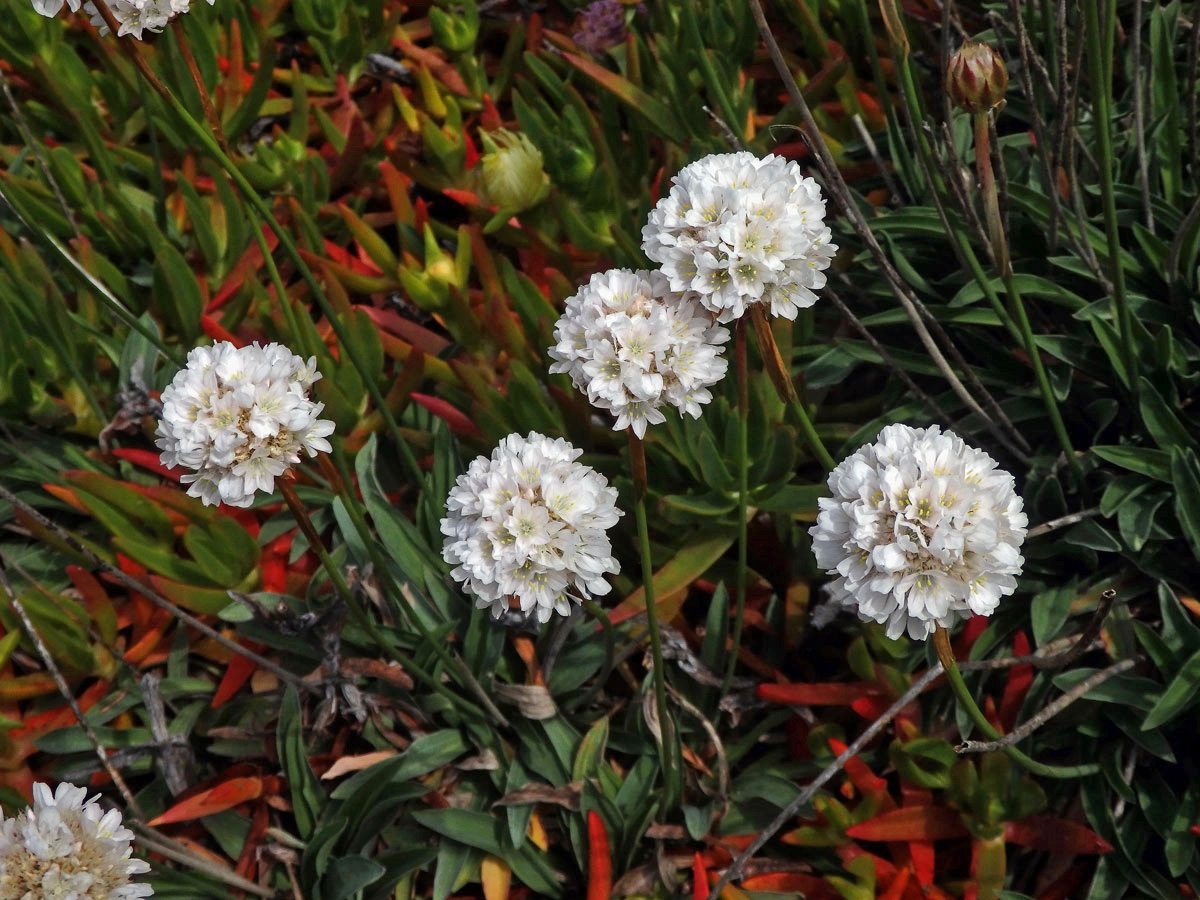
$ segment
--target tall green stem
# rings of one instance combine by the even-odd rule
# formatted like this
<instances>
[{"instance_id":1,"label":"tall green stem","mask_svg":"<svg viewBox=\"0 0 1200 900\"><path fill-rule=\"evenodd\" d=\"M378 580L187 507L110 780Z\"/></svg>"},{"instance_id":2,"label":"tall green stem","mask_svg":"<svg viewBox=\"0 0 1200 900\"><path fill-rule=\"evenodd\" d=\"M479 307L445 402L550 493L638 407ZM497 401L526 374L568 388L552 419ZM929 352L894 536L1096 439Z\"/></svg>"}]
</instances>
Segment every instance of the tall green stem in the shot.
<instances>
[{"instance_id":1,"label":"tall green stem","mask_svg":"<svg viewBox=\"0 0 1200 900\"><path fill-rule=\"evenodd\" d=\"M288 477L283 477L276 482L284 500L313 551L317 554L318 558L334 586L336 592L353 617L375 640L378 645L394 656L391 645L379 631L378 627L369 617L356 596L350 589L342 573L332 559ZM439 679L428 673L410 658L401 659L397 658L398 662L435 693L447 700L451 705L478 716L478 711L463 699L446 688Z\"/></svg>"},{"instance_id":2,"label":"tall green stem","mask_svg":"<svg viewBox=\"0 0 1200 900\"><path fill-rule=\"evenodd\" d=\"M934 632L932 640L951 687L958 701L978 728L992 741L1002 737L1001 733L992 726L975 701L966 684L958 667L950 642L949 633L939 624ZM1099 772L1098 764L1088 764L1077 766L1052 766L1037 762L1013 746L1005 746L1004 751L1015 761L1032 773L1052 778L1072 779Z\"/></svg>"},{"instance_id":3,"label":"tall green stem","mask_svg":"<svg viewBox=\"0 0 1200 900\"><path fill-rule=\"evenodd\" d=\"M643 596L646 608L654 671L653 676L655 696L661 739L661 758L666 798L664 809L672 808L676 797L675 754L675 733L666 700L665 669L654 587L654 573L645 505L648 483L644 445L631 428L627 431L634 488L635 519L638 531L643 581Z\"/></svg>"},{"instance_id":4,"label":"tall green stem","mask_svg":"<svg viewBox=\"0 0 1200 900\"><path fill-rule=\"evenodd\" d=\"M324 474L339 497L374 565L377 576L383 580L390 597L395 599L405 610L408 620L422 640L451 671L457 672L494 723L507 727L509 723L463 660L444 647L441 640L434 637L392 577L388 562L379 549L379 543L371 533L358 498L349 488L346 481L326 456L320 455L318 460ZM367 627L376 635L376 627L372 621ZM340 459L340 443L335 447ZM382 642L381 636L376 640Z\"/></svg>"},{"instance_id":5,"label":"tall green stem","mask_svg":"<svg viewBox=\"0 0 1200 900\"><path fill-rule=\"evenodd\" d=\"M1103 206L1114 314L1119 329L1129 389L1136 396L1139 390L1138 363L1134 342L1132 320L1125 289L1124 273L1120 259L1121 250L1113 176L1111 69L1112 36L1111 29L1105 28L1106 41L1102 39L1101 6L1103 2L1106 17L1112 15L1107 0L1083 0L1089 77L1092 92L1096 158Z\"/></svg>"},{"instance_id":6,"label":"tall green stem","mask_svg":"<svg viewBox=\"0 0 1200 900\"><path fill-rule=\"evenodd\" d=\"M991 161L990 144L989 111L973 113L975 162L983 200L986 222L997 268L1006 287L1011 317L1017 324L1053 429L1071 469L1078 476L1082 476L1082 466L1075 452L1051 386L1012 269L1003 221L1000 213L997 188Z\"/></svg>"},{"instance_id":7,"label":"tall green stem","mask_svg":"<svg viewBox=\"0 0 1200 900\"><path fill-rule=\"evenodd\" d=\"M793 385L789 371L780 354L763 304L755 303L750 306L750 313L766 370L781 399L786 403L789 411L804 435L809 446L820 463L828 470L832 470L836 464L821 440Z\"/></svg>"},{"instance_id":8,"label":"tall green stem","mask_svg":"<svg viewBox=\"0 0 1200 900\"><path fill-rule=\"evenodd\" d=\"M722 696L727 693L735 672L743 633L748 567L748 420L749 407L748 386L748 371L745 323L744 318L737 320L735 332L735 357L738 397L738 441L737 445L738 491L737 517L738 523L738 559L736 577L736 609L729 656L721 691Z\"/></svg>"}]
</instances>

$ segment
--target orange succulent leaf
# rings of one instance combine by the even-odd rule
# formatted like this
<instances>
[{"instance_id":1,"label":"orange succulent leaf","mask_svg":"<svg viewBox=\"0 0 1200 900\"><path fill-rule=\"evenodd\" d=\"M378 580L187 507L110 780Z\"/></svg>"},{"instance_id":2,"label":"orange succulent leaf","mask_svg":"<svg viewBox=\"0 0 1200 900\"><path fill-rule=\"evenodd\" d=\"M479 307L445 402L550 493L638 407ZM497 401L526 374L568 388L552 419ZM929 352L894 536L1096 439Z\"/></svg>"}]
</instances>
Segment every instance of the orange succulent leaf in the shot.
<instances>
[{"instance_id":1,"label":"orange succulent leaf","mask_svg":"<svg viewBox=\"0 0 1200 900\"><path fill-rule=\"evenodd\" d=\"M836 889L821 877L804 873L782 872L749 877L742 880L741 887L748 891L760 891L782 893L799 893L809 900L841 900L841 896Z\"/></svg>"},{"instance_id":2,"label":"orange succulent leaf","mask_svg":"<svg viewBox=\"0 0 1200 900\"><path fill-rule=\"evenodd\" d=\"M878 686L867 682L838 683L760 684L756 690L758 698L765 701L797 705L820 706L847 706L866 697L883 697Z\"/></svg>"},{"instance_id":3,"label":"orange succulent leaf","mask_svg":"<svg viewBox=\"0 0 1200 900\"><path fill-rule=\"evenodd\" d=\"M904 807L886 812L872 819L849 828L846 833L850 837L861 840L884 841L932 841L966 837L968 832L959 813L950 807L927 805Z\"/></svg>"},{"instance_id":4,"label":"orange succulent leaf","mask_svg":"<svg viewBox=\"0 0 1200 900\"><path fill-rule=\"evenodd\" d=\"M256 776L230 779L216 786L193 795L181 801L153 820L148 824L155 826L192 820L225 811L246 802L259 798L263 792L263 779Z\"/></svg>"},{"instance_id":5,"label":"orange succulent leaf","mask_svg":"<svg viewBox=\"0 0 1200 900\"><path fill-rule=\"evenodd\" d=\"M857 756L853 756L848 759L843 768L855 788L865 797L873 799L889 809L896 805L888 793L886 780L876 774ZM829 738L829 745L836 756L846 751L847 745L834 738Z\"/></svg>"}]
</instances>

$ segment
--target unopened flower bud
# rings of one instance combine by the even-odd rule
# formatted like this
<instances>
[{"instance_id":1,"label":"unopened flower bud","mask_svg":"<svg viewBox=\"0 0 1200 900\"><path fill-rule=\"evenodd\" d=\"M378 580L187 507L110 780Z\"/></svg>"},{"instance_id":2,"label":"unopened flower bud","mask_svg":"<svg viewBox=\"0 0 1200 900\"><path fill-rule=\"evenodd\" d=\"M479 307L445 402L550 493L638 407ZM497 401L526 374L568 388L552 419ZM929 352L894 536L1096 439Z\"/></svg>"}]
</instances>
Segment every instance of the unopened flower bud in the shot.
<instances>
[{"instance_id":1,"label":"unopened flower bud","mask_svg":"<svg viewBox=\"0 0 1200 900\"><path fill-rule=\"evenodd\" d=\"M967 40L951 58L946 70L945 87L950 98L960 109L972 113L984 112L1002 104L1008 82L1008 74L1002 57L986 43Z\"/></svg>"},{"instance_id":2,"label":"unopened flower bud","mask_svg":"<svg viewBox=\"0 0 1200 900\"><path fill-rule=\"evenodd\" d=\"M481 132L481 138L486 151L480 160L479 177L479 192L484 200L505 210L520 212L535 206L545 198L549 188L549 177L543 170L543 155L526 135L502 129L491 132Z\"/></svg>"}]
</instances>

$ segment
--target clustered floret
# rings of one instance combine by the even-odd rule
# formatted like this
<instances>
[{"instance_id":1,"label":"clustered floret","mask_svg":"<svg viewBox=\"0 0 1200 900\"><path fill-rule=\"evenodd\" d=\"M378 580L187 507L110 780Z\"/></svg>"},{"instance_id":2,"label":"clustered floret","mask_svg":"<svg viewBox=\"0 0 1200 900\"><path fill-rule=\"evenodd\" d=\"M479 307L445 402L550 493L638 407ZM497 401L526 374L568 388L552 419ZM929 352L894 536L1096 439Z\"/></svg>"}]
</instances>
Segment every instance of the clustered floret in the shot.
<instances>
[{"instance_id":1,"label":"clustered floret","mask_svg":"<svg viewBox=\"0 0 1200 900\"><path fill-rule=\"evenodd\" d=\"M674 177L669 194L658 202L642 232L644 253L660 265L675 292L696 291L702 304L724 323L739 318L752 303L769 303L771 314L794 320L798 310L813 305L826 280L824 273L837 249L824 222L825 204L818 183L802 175L797 164L772 155L760 159L747 152L710 155L684 168Z\"/></svg>"},{"instance_id":2,"label":"clustered floret","mask_svg":"<svg viewBox=\"0 0 1200 900\"><path fill-rule=\"evenodd\" d=\"M662 273L616 269L595 275L568 302L554 333L557 344L549 349L552 373L569 373L576 388L586 393L591 403L616 415L615 430L631 427L640 439L649 425L665 421L661 406L672 405L698 419L702 406L713 398L708 388L726 374L727 362L720 354L729 332L715 325L693 294L682 296L673 292Z\"/></svg>"},{"instance_id":3,"label":"clustered floret","mask_svg":"<svg viewBox=\"0 0 1200 900\"><path fill-rule=\"evenodd\" d=\"M606 532L622 514L616 507L617 492L602 475L576 461L582 452L561 439L551 439L532 431L525 437L513 434L502 440L489 458L477 457L449 493L446 518L441 520L441 530L446 538L442 557L456 566L450 574L476 597L476 605L499 617L509 609L508 596L516 597L522 611L535 613L539 622L546 623L554 612L568 616L574 603L611 590L603 575L620 572Z\"/></svg>"},{"instance_id":4,"label":"clustered floret","mask_svg":"<svg viewBox=\"0 0 1200 900\"><path fill-rule=\"evenodd\" d=\"M47 785L39 783L33 786L34 804L18 816L7 820L0 812L0 896L9 900L132 900L153 895L150 884L130 882L131 877L151 871L148 863L131 857L133 833L122 826L122 816L118 810L103 811L94 798L88 801L86 789L62 782L52 794Z\"/></svg>"},{"instance_id":5,"label":"clustered floret","mask_svg":"<svg viewBox=\"0 0 1200 900\"><path fill-rule=\"evenodd\" d=\"M188 362L162 394L163 411L157 431L163 464L195 470L180 480L191 485L187 492L208 505L222 502L237 507L249 506L256 491L272 492L275 480L300 460L301 449L312 455L332 449L325 438L335 430L333 422L318 418L324 406L308 397L313 383L320 379L315 357L306 362L278 343L238 348L226 341L209 347L197 347L189 353Z\"/></svg>"},{"instance_id":6,"label":"clustered floret","mask_svg":"<svg viewBox=\"0 0 1200 900\"><path fill-rule=\"evenodd\" d=\"M886 624L888 637L925 638L939 625L949 628L956 620L992 613L1002 597L1013 593L1024 562L1019 550L1026 534L1027 519L1012 476L998 467L995 459L935 425L919 429L896 423L883 429L874 443L865 445L834 468L827 481L833 497L819 499L820 514L810 532L818 566L837 578L830 584L834 597L865 620Z\"/></svg>"},{"instance_id":7,"label":"clustered floret","mask_svg":"<svg viewBox=\"0 0 1200 900\"><path fill-rule=\"evenodd\" d=\"M119 26L118 36L132 35L141 41L144 31L161 32L173 17L188 13L191 0L107 0L107 4ZM72 12L80 11L81 6L90 17L91 25L98 27L101 35L109 33L107 25L93 2L82 3L78 0L32 0L33 8L43 16L52 17L58 14L66 3ZM208 0L210 6L216 1Z\"/></svg>"}]
</instances>

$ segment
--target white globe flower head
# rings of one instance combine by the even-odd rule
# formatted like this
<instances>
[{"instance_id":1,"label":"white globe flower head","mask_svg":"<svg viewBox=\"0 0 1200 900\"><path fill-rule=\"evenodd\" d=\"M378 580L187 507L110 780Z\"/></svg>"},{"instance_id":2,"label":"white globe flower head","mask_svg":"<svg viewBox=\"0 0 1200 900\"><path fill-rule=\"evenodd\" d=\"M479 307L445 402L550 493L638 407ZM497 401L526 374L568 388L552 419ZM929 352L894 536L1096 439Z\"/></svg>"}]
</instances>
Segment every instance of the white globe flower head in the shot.
<instances>
[{"instance_id":1,"label":"white globe flower head","mask_svg":"<svg viewBox=\"0 0 1200 900\"><path fill-rule=\"evenodd\" d=\"M952 432L894 424L882 429L875 443L867 444L841 462L828 476L831 497L819 499L820 512L810 533L818 566L837 578L830 584L834 597L865 620L886 624L890 639L906 633L914 639L925 639L940 625L947 628L972 614L991 615L1001 598L1013 593L1024 561L1020 551L1028 526L1021 499L1014 490L1014 479L983 451L970 447Z\"/></svg>"},{"instance_id":2,"label":"white globe flower head","mask_svg":"<svg viewBox=\"0 0 1200 900\"><path fill-rule=\"evenodd\" d=\"M666 421L660 408L667 404L698 418L702 407L713 398L708 388L724 377L728 365L721 353L729 331L713 324L713 316L702 307L694 294L681 295L671 290L667 278L662 273L616 269L597 274L569 300L555 330L556 345L549 349L552 373L569 373L576 388L586 393L591 403L616 415L614 431L630 427L642 439L648 425Z\"/></svg>"},{"instance_id":3,"label":"white globe flower head","mask_svg":"<svg viewBox=\"0 0 1200 900\"><path fill-rule=\"evenodd\" d=\"M189 11L191 0L107 0L107 4L119 26L118 36L132 35L142 41L144 32L158 33L164 29L171 19ZM88 2L83 7L90 17L91 24L97 27L102 35L108 34L110 29L93 2ZM53 5L54 0L34 0L35 5L42 4ZM73 9L78 9L79 0L70 0ZM209 5L213 5L216 0L208 0Z\"/></svg>"},{"instance_id":4,"label":"white globe flower head","mask_svg":"<svg viewBox=\"0 0 1200 900\"><path fill-rule=\"evenodd\" d=\"M237 348L230 342L221 342L209 347L197 347L189 353L187 364L162 393L163 410L157 431L162 463L170 467L179 466L194 470L180 479L189 485L188 495L201 498L206 505L250 506L256 491L272 492L276 479L300 461L302 449L311 456L332 450L326 437L334 431L334 422L318 418L324 405L309 398L312 384L322 376L315 370L315 356L306 362L278 343Z\"/></svg>"},{"instance_id":5,"label":"white globe flower head","mask_svg":"<svg viewBox=\"0 0 1200 900\"><path fill-rule=\"evenodd\" d=\"M576 461L582 452L562 439L551 439L531 431L525 438L514 433L501 441L490 457L475 458L447 498L447 517L440 521L444 536L443 558L456 566L450 575L475 597L477 608L489 608L497 619L510 608L509 597L516 598L523 612L532 613L544 624L555 613L569 616L573 603L607 594L611 587L603 576L620 572L606 533L623 513L615 507L617 492L602 475Z\"/></svg>"},{"instance_id":6,"label":"white globe flower head","mask_svg":"<svg viewBox=\"0 0 1200 900\"><path fill-rule=\"evenodd\" d=\"M153 895L150 884L130 882L132 877L151 871L146 861L131 858L133 833L121 825L122 817L118 810L104 811L94 799L88 800L86 789L63 783L52 793L46 784L34 784L34 804L18 816L7 820L0 812L0 896L6 900L132 900Z\"/></svg>"},{"instance_id":7,"label":"white globe flower head","mask_svg":"<svg viewBox=\"0 0 1200 900\"><path fill-rule=\"evenodd\" d=\"M825 204L819 185L811 178L803 177L798 164L773 155L761 159L748 152L709 155L679 171L668 194L659 201L643 229L643 249L669 279L673 291L696 291L701 303L724 323L738 319L751 304L768 303L771 314L794 319L799 309L813 306L837 248L824 222Z\"/></svg>"}]
</instances>

